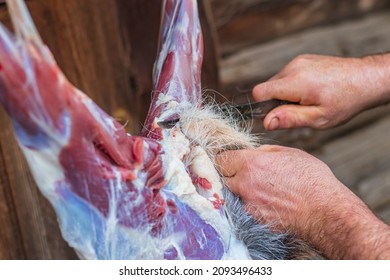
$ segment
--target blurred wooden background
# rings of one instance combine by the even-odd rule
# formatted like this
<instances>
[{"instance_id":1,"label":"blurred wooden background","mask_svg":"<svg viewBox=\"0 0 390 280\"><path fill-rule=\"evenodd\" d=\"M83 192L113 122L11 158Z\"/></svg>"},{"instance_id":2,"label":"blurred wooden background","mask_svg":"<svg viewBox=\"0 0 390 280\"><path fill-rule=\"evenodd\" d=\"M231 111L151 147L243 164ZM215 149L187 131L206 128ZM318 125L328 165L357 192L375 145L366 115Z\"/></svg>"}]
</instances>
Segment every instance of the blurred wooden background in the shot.
<instances>
[{"instance_id":1,"label":"blurred wooden background","mask_svg":"<svg viewBox=\"0 0 390 280\"><path fill-rule=\"evenodd\" d=\"M356 56L390 51L390 0L200 0L201 21L205 39L205 56L202 76L203 88L218 91L210 94L220 101L226 99L237 102L249 101L253 85L270 78L295 56L305 53L313 53L346 56ZM156 56L161 0L26 0L38 29L67 77L106 111L127 124L127 129L134 134L139 133L150 101L152 66ZM386 106L366 112L344 126L321 132L303 129L265 133L259 124L254 124L254 132L261 134L265 142L302 148L315 155L330 165L337 177L367 202L370 207L386 221L390 223L390 108ZM75 259L76 255L61 238L56 219L50 205L40 194L31 176L26 163L14 139L9 120L0 107L0 259ZM5 5L0 3L0 21L9 28L11 24Z\"/></svg>"}]
</instances>

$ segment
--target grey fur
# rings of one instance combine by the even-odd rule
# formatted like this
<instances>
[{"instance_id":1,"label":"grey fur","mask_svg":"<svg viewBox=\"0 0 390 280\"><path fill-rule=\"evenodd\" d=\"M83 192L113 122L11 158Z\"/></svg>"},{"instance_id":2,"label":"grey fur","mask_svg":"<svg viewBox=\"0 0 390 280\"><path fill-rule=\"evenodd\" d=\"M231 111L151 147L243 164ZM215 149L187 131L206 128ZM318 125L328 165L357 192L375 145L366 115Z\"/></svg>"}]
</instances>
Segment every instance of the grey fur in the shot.
<instances>
[{"instance_id":1,"label":"grey fur","mask_svg":"<svg viewBox=\"0 0 390 280\"><path fill-rule=\"evenodd\" d=\"M239 197L230 192L227 188L224 188L225 206L226 204L225 212L231 222L232 229L239 240L242 240L247 247L250 255L252 259L261 260L276 260L289 258L289 250L292 249L287 243L288 236L285 234L280 234L272 233L267 226L259 223L246 211L242 202Z\"/></svg>"}]
</instances>

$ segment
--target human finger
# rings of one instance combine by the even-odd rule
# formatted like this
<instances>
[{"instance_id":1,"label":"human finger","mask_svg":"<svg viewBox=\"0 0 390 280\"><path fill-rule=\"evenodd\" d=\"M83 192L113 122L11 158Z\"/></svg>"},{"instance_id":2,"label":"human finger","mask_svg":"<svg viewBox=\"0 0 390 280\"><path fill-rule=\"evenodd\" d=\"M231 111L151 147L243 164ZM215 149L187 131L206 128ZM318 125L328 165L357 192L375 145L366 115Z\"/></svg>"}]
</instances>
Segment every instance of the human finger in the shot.
<instances>
[{"instance_id":1,"label":"human finger","mask_svg":"<svg viewBox=\"0 0 390 280\"><path fill-rule=\"evenodd\" d=\"M321 108L317 106L288 105L283 105L271 111L265 118L263 123L265 128L270 131L274 130L283 129L303 127L310 127L320 129L326 127L329 122L324 116Z\"/></svg>"},{"instance_id":2,"label":"human finger","mask_svg":"<svg viewBox=\"0 0 390 280\"><path fill-rule=\"evenodd\" d=\"M300 92L297 90L299 87L294 86L295 81L288 81L285 79L276 79L274 80L270 80L266 82L257 85L253 88L252 93L253 97L255 101L263 101L273 99L285 100L291 102L298 103L301 101Z\"/></svg>"}]
</instances>

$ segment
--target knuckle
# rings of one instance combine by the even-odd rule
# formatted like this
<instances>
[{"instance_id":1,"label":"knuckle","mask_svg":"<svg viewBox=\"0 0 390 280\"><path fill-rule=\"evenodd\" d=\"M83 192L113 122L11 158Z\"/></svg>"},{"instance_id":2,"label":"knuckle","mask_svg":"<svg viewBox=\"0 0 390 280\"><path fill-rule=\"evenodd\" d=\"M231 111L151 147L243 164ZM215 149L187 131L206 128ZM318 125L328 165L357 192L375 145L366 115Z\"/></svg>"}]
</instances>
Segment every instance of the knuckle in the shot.
<instances>
[{"instance_id":1,"label":"knuckle","mask_svg":"<svg viewBox=\"0 0 390 280\"><path fill-rule=\"evenodd\" d=\"M319 116L314 122L316 128L321 129L326 129L332 126L332 122L329 117L323 116Z\"/></svg>"},{"instance_id":2,"label":"knuckle","mask_svg":"<svg viewBox=\"0 0 390 280\"><path fill-rule=\"evenodd\" d=\"M306 54L300 54L302 55L298 55L292 62L298 65L300 65L304 63L306 63L306 62L309 58L310 57Z\"/></svg>"}]
</instances>

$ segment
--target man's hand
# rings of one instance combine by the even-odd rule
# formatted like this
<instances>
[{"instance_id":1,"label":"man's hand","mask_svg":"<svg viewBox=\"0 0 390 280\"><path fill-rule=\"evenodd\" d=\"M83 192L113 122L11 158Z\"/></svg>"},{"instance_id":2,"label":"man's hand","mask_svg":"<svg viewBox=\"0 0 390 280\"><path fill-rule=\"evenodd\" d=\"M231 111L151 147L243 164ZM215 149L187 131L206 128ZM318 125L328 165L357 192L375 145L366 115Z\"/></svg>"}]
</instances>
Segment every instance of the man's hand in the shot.
<instances>
[{"instance_id":1,"label":"man's hand","mask_svg":"<svg viewBox=\"0 0 390 280\"><path fill-rule=\"evenodd\" d=\"M279 146L263 145L257 150L241 150L225 152L218 156L218 167L225 178L225 182L231 191L239 195L247 206L250 213L259 220L272 225L275 230L280 231L290 230L303 236L310 230L310 220L315 212L323 213L321 208L328 207L330 196L333 200L337 199L336 194L355 199L354 194L342 185L324 163L312 156L300 150Z\"/></svg>"},{"instance_id":2,"label":"man's hand","mask_svg":"<svg viewBox=\"0 0 390 280\"><path fill-rule=\"evenodd\" d=\"M277 108L268 114L264 120L264 127L269 130L282 129L298 127L310 127L318 129L323 129L333 127L348 121L359 112L390 101L390 55L369 56L364 58L345 58L315 55L301 55L292 61L280 72L266 82L258 85L252 90L255 101L261 101L273 98L295 102L300 105L285 105Z\"/></svg>"},{"instance_id":3,"label":"man's hand","mask_svg":"<svg viewBox=\"0 0 390 280\"><path fill-rule=\"evenodd\" d=\"M271 225L271 229L284 232L288 231L309 242L331 259L361 259L390 258L390 229L373 214L362 201L338 180L324 163L312 156L300 150L278 146L265 145L256 150L244 150L224 152L217 157L217 165L220 171L225 178L225 182L231 191L240 196L246 205L248 210L258 221Z\"/></svg>"}]
</instances>

